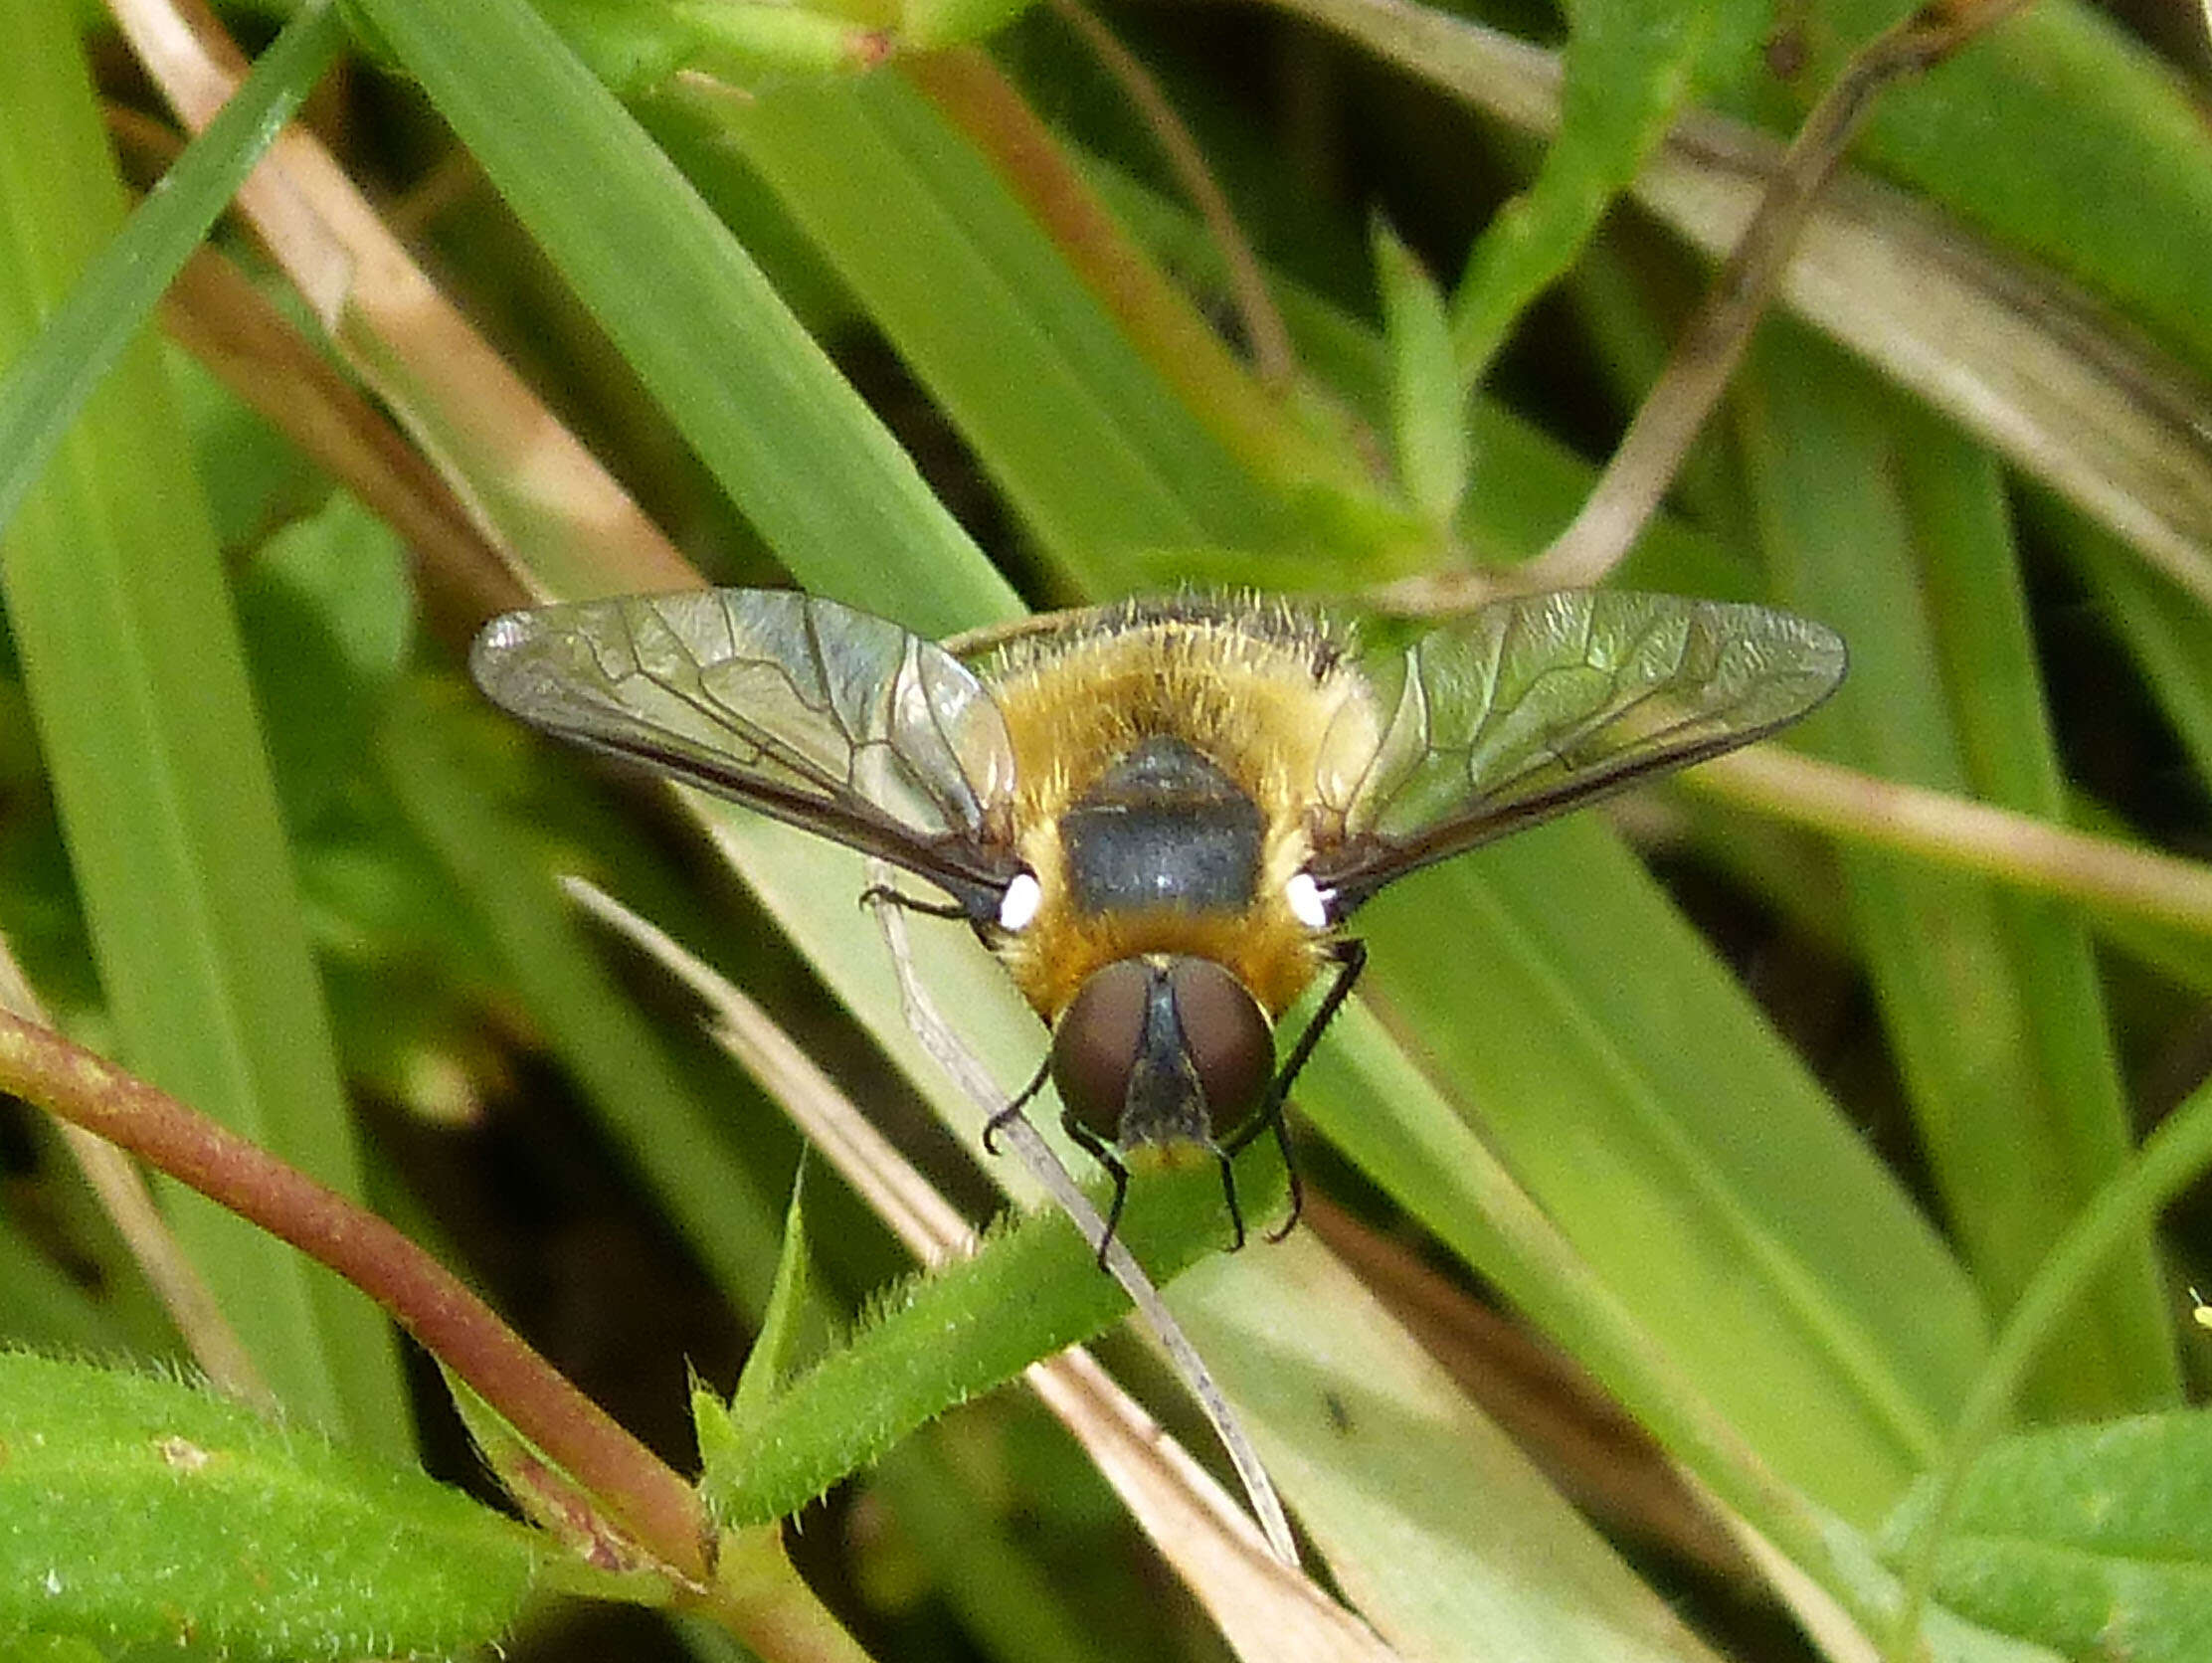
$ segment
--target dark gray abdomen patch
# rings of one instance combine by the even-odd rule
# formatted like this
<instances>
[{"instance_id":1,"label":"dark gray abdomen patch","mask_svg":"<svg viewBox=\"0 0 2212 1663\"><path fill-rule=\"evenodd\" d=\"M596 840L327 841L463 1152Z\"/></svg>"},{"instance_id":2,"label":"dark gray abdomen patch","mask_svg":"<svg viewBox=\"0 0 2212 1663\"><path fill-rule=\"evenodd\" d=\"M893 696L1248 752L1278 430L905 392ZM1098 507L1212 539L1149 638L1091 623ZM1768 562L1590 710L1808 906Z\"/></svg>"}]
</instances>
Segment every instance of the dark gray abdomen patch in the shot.
<instances>
[{"instance_id":1,"label":"dark gray abdomen patch","mask_svg":"<svg viewBox=\"0 0 2212 1663\"><path fill-rule=\"evenodd\" d=\"M1256 898L1263 831L1258 806L1208 758L1181 738L1155 735L1114 763L1060 819L1071 896L1077 909L1089 913L1162 908L1192 912L1243 912Z\"/></svg>"}]
</instances>

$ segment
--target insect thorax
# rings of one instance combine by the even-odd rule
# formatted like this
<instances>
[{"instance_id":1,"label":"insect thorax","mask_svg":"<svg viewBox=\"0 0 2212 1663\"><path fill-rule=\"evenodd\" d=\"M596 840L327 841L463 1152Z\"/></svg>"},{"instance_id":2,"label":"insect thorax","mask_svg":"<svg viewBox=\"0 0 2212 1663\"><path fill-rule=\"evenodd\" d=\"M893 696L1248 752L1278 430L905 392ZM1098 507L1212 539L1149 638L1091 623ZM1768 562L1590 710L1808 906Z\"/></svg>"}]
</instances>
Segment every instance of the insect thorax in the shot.
<instances>
[{"instance_id":1,"label":"insect thorax","mask_svg":"<svg viewBox=\"0 0 2212 1663\"><path fill-rule=\"evenodd\" d=\"M1037 1010L1053 1018L1090 972L1136 952L1191 953L1225 964L1273 1014L1302 992L1316 965L1317 934L1289 914L1283 888L1309 855L1306 826L1319 757L1332 725L1362 697L1360 681L1341 666L1341 649L1316 623L1279 609L1253 615L1168 608L1149 615L1111 617L1096 628L1032 646L993 671L992 690L1007 722L1015 762L1017 847L1044 890L1036 923L1001 949L1010 970Z\"/></svg>"}]
</instances>

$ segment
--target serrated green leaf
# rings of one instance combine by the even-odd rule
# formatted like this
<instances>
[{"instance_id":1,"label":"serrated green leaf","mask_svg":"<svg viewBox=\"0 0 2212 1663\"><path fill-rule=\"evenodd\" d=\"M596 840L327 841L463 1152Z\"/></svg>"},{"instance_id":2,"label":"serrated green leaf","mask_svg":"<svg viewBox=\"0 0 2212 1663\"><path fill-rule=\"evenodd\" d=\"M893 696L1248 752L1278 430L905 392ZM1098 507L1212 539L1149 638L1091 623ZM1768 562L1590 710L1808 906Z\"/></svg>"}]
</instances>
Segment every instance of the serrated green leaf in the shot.
<instances>
[{"instance_id":1,"label":"serrated green leaf","mask_svg":"<svg viewBox=\"0 0 2212 1663\"><path fill-rule=\"evenodd\" d=\"M1373 237L1390 374L1389 409L1400 483L1415 509L1439 528L1449 525L1467 488L1469 456L1466 404L1453 355L1449 323L1442 295L1426 271L1383 221L1377 220Z\"/></svg>"},{"instance_id":2,"label":"serrated green leaf","mask_svg":"<svg viewBox=\"0 0 2212 1663\"><path fill-rule=\"evenodd\" d=\"M244 1407L170 1380L16 1354L0 1355L0 1646L38 1635L72 1635L102 1646L200 1645L238 1659L440 1657L497 1638L512 1623L540 1569L542 1546L525 1528L417 1473L345 1451L302 1428L272 1425Z\"/></svg>"},{"instance_id":3,"label":"serrated green leaf","mask_svg":"<svg viewBox=\"0 0 2212 1663\"><path fill-rule=\"evenodd\" d=\"M709 1475L701 1490L718 1525L726 1529L761 1524L794 1511L942 1411L1013 1378L1031 1362L1100 1333L1127 1312L1127 1300L1065 1216L1054 1211L1023 1214L973 1253L895 1292L883 1314L747 1417L741 1430L721 1426L736 1464ZM1133 1185L1119 1234L1161 1283L1223 1244L1227 1228L1219 1174L1207 1163L1202 1167L1142 1177ZM1237 1161L1238 1200L1254 1218L1277 1213L1285 1199L1284 1168L1270 1150L1253 1149Z\"/></svg>"},{"instance_id":4,"label":"serrated green leaf","mask_svg":"<svg viewBox=\"0 0 2212 1663\"><path fill-rule=\"evenodd\" d=\"M1468 384L1479 381L1521 311L1574 261L1612 200L1633 179L1687 97L1725 4L1720 0L1688 5L1679 0L1580 0L1567 7L1570 34L1564 55L1561 128L1530 190L1506 204L1476 243L1452 305L1459 370Z\"/></svg>"},{"instance_id":5,"label":"serrated green leaf","mask_svg":"<svg viewBox=\"0 0 2212 1663\"><path fill-rule=\"evenodd\" d=\"M2188 1411L2019 1435L1990 1448L1969 1475L1954 1528L1937 1555L1934 1592L1947 1607L1987 1627L2050 1645L2071 1657L2126 1659L2131 1663L2199 1663L2212 1630L2212 1412ZM1910 1540L1934 1494L1926 1484L1912 1492L1885 1526L1881 1541L1889 1552Z\"/></svg>"},{"instance_id":6,"label":"serrated green leaf","mask_svg":"<svg viewBox=\"0 0 2212 1663\"><path fill-rule=\"evenodd\" d=\"M806 1165L804 1158L794 1179L780 1257L766 1311L731 1401L732 1415L741 1422L755 1420L797 1366L807 1335L805 1325L814 1295L812 1262L804 1220Z\"/></svg>"}]
</instances>

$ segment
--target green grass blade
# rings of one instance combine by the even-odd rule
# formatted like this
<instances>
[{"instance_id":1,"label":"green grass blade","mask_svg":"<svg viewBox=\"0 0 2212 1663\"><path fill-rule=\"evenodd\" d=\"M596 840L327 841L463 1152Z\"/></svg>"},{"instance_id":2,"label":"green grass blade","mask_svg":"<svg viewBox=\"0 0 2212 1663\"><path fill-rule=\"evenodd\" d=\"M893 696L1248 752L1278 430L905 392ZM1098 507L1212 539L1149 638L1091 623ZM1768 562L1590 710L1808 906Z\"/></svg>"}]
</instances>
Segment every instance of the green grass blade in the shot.
<instances>
[{"instance_id":1,"label":"green grass blade","mask_svg":"<svg viewBox=\"0 0 2212 1663\"><path fill-rule=\"evenodd\" d=\"M1971 786L1979 799L2059 824L2067 819L2068 803L2030 624L2003 478L1995 461L1949 433L1923 447L1919 428L1906 423L1902 443L1920 459L1902 477L1925 557L1921 567L1945 695L1952 710ZM2087 923L2077 909L2057 900L1998 890L1992 897L2013 976L2021 990L2031 1062L2047 1083L2055 1125L2078 1195L2087 1196L2126 1160L2132 1145L2131 1121ZM2164 1278L2147 1224L2114 1263L2099 1290L2094 1323L2112 1352L2109 1386L2083 1405L2091 1409L2163 1407L2178 1400L2182 1384Z\"/></svg>"},{"instance_id":2,"label":"green grass blade","mask_svg":"<svg viewBox=\"0 0 2212 1663\"><path fill-rule=\"evenodd\" d=\"M84 400L148 321L156 301L255 164L348 39L335 5L319 0L303 8L256 64L236 94L166 173L159 190L148 196L119 235L108 241L44 324L38 338L10 363L0 382L0 528L4 528L46 464Z\"/></svg>"},{"instance_id":3,"label":"green grass blade","mask_svg":"<svg viewBox=\"0 0 2212 1663\"><path fill-rule=\"evenodd\" d=\"M1993 470L1966 443L1871 387L1833 351L1776 329L1758 351L1746 450L1764 536L1790 600L1844 630L1855 665L1831 716L1812 730L1833 758L1936 790L2001 792L2050 813L2057 808ZM2124 1156L2128 1138L2094 980L2077 924L2053 910L1965 878L1844 849L1854 917L1939 1190L1979 1281L1995 1309L2007 1307L2085 1199ZM2043 1367L2033 1400L2047 1408L2106 1409L2169 1396L2174 1380L2144 1233L2127 1272L2080 1313L2078 1342Z\"/></svg>"},{"instance_id":4,"label":"green grass blade","mask_svg":"<svg viewBox=\"0 0 2212 1663\"><path fill-rule=\"evenodd\" d=\"M1012 614L1011 593L924 485L910 462L771 290L755 266L631 117L522 0L484 0L459 9L429 0L361 0L361 10L406 65L726 490L785 562L815 590L857 604L880 605L883 574L918 561L934 574L907 622L934 633Z\"/></svg>"},{"instance_id":5,"label":"green grass blade","mask_svg":"<svg viewBox=\"0 0 2212 1663\"><path fill-rule=\"evenodd\" d=\"M1025 209L941 111L902 78L884 75L863 82L785 87L728 113L730 134L960 429L1015 509L1086 594L1102 595L1114 580L1111 560L1130 549L1221 545L1279 550L1297 537L1282 501L1250 475L1146 363Z\"/></svg>"},{"instance_id":6,"label":"green grass blade","mask_svg":"<svg viewBox=\"0 0 2212 1663\"><path fill-rule=\"evenodd\" d=\"M337 1188L359 1194L352 1135L219 560L157 356L141 339L97 392L0 550L0 575L106 992L132 1068ZM9 0L0 17L10 47L0 73L0 352L20 352L44 312L121 222L121 197L68 14L36 0ZM360 1296L282 1245L194 1198L173 1198L180 1235L278 1395L300 1416L365 1446L398 1452L411 1442L390 1336L382 1317Z\"/></svg>"}]
</instances>

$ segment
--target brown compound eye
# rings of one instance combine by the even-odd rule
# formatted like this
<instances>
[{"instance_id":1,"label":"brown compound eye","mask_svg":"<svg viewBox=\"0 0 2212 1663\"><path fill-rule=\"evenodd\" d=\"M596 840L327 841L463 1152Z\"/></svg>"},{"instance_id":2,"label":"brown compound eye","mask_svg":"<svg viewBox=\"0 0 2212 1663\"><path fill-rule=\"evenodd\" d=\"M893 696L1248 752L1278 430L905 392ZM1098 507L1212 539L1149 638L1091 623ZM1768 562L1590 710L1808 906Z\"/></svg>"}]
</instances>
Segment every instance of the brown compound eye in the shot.
<instances>
[{"instance_id":1,"label":"brown compound eye","mask_svg":"<svg viewBox=\"0 0 2212 1663\"><path fill-rule=\"evenodd\" d=\"M1075 1124L1099 1140L1128 1148L1141 1144L1209 1143L1216 1130L1233 1128L1259 1106L1273 1071L1272 1029L1253 996L1224 968L1206 959L1180 957L1166 960L1126 960L1107 966L1086 981L1054 1028L1051 1075Z\"/></svg>"},{"instance_id":2,"label":"brown compound eye","mask_svg":"<svg viewBox=\"0 0 2212 1663\"><path fill-rule=\"evenodd\" d=\"M1273 1029L1252 994L1228 970L1208 959L1184 957L1171 961L1168 976L1186 1052L1201 1087L1209 1120L1215 1133L1232 1131L1259 1107L1274 1072Z\"/></svg>"},{"instance_id":3,"label":"brown compound eye","mask_svg":"<svg viewBox=\"0 0 2212 1663\"><path fill-rule=\"evenodd\" d=\"M1129 1085L1143 1044L1153 972L1139 960L1124 960L1108 965L1088 978L1055 1024L1051 1050L1051 1074L1062 1103L1075 1122L1103 1142L1118 1143Z\"/></svg>"}]
</instances>

